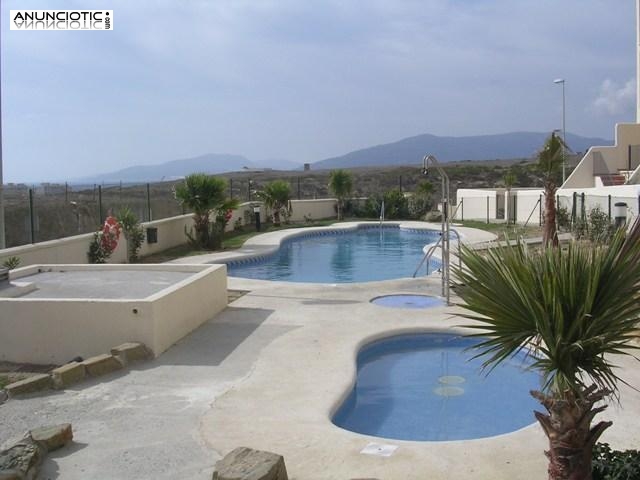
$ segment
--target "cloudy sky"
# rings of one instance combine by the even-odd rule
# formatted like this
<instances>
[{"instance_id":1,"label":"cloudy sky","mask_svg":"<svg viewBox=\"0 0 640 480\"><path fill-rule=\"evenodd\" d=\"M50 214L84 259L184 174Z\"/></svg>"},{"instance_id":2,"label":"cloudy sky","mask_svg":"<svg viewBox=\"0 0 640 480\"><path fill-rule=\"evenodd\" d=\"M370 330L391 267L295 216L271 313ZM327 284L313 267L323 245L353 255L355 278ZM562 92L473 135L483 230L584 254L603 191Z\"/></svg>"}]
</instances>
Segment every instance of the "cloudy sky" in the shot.
<instances>
[{"instance_id":1,"label":"cloudy sky","mask_svg":"<svg viewBox=\"0 0 640 480\"><path fill-rule=\"evenodd\" d=\"M3 0L1 31L4 182L70 179L139 164L151 164L208 153L235 153L252 159L283 158L299 162L311 162L361 148L424 133L455 136L522 131L549 131L562 126L561 86L552 83L556 77L566 78L568 132L612 139L615 122L635 120L635 4L634 0L340 0L127 0L73 1ZM114 9L114 31L9 31L9 10L57 8Z\"/></svg>"}]
</instances>

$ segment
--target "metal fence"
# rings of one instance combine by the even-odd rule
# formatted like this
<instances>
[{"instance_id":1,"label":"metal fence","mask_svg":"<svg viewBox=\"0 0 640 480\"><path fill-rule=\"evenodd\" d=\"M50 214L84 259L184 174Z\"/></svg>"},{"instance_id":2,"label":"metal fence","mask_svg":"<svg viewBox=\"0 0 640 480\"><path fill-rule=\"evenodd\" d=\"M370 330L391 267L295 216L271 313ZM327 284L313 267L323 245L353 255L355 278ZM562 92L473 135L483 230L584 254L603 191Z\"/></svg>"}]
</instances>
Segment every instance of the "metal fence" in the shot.
<instances>
[{"instance_id":1,"label":"metal fence","mask_svg":"<svg viewBox=\"0 0 640 480\"><path fill-rule=\"evenodd\" d=\"M67 184L59 185L42 185L37 187L17 186L9 185L5 187L5 216L6 246L10 247L56 239L97 230L110 210L115 214L124 207L130 208L141 221L146 221L174 216L184 213L182 208L173 196L173 183L160 183L162 184L72 186Z\"/></svg>"}]
</instances>

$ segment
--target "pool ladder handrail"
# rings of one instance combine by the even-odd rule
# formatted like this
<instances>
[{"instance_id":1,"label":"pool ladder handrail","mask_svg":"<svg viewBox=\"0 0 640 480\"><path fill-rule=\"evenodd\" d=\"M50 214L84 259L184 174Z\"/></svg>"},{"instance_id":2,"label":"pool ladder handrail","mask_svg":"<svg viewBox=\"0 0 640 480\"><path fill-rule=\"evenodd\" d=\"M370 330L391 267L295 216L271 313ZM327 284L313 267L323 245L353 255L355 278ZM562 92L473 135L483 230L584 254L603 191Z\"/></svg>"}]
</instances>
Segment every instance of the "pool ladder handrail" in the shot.
<instances>
[{"instance_id":1,"label":"pool ladder handrail","mask_svg":"<svg viewBox=\"0 0 640 480\"><path fill-rule=\"evenodd\" d=\"M441 233L440 236L435 244L432 245L422 258L417 267L412 277L415 278L418 272L426 260L427 262L426 275L429 275L429 265L428 261L438 247L442 248L441 243L443 237ZM449 230L456 235L458 246L458 264L461 268L460 249L460 237L458 232L454 228Z\"/></svg>"}]
</instances>

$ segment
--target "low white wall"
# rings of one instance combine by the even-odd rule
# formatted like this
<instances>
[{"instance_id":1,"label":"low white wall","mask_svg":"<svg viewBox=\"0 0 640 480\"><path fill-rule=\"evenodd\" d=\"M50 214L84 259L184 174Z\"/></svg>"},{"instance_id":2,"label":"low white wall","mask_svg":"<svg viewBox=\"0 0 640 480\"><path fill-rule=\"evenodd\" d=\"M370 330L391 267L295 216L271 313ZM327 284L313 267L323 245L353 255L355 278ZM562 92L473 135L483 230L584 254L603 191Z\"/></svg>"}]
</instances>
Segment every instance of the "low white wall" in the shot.
<instances>
[{"instance_id":1,"label":"low white wall","mask_svg":"<svg viewBox=\"0 0 640 480\"><path fill-rule=\"evenodd\" d=\"M87 253L94 234L90 233L75 236L0 250L0 263L13 256L20 258L20 266L25 266L39 264L79 264L88 263ZM148 227L154 227L158 229L158 243L150 244L145 240L140 250L140 255L147 255L186 243L185 228L190 229L193 225L192 215L188 214L154 221L141 224L145 232ZM127 259L126 242L123 234L121 235L116 249L110 258L108 263L125 263Z\"/></svg>"},{"instance_id":2,"label":"low white wall","mask_svg":"<svg viewBox=\"0 0 640 480\"><path fill-rule=\"evenodd\" d=\"M10 280L15 281L34 273L40 268L63 270L86 270L97 271L106 269L122 271L124 280L127 270L168 270L194 273L190 277L146 298L120 300L95 298L83 299L0 298L0 356L0 360L23 363L48 364L63 364L77 356L88 357L109 352L111 348L124 342L137 341L145 343L156 356L227 306L226 275L226 266L222 265L49 265L45 267L37 265L12 271Z\"/></svg>"},{"instance_id":3,"label":"low white wall","mask_svg":"<svg viewBox=\"0 0 640 480\"><path fill-rule=\"evenodd\" d=\"M457 203L452 210L454 214L453 220L480 220L487 221L487 217L491 220L496 218L496 209L498 192L494 189L458 189L456 195L457 199Z\"/></svg>"},{"instance_id":4,"label":"low white wall","mask_svg":"<svg viewBox=\"0 0 640 480\"><path fill-rule=\"evenodd\" d=\"M94 234L89 233L70 237L0 250L0 263L11 257L19 257L21 266L40 264L83 264L88 263L87 253ZM153 254L188 242L184 231L190 231L193 227L193 214L187 214L174 217L147 222L141 224L145 232L150 227L157 228L157 243L150 244L145 239L139 253L142 256ZM292 211L291 222L305 221L305 216L315 220L336 217L336 199L320 199L316 200L291 200ZM233 230L238 219L245 225L246 212L252 217L254 206L259 206L263 223L270 213L261 202L245 202L236 209L226 227L227 232ZM116 249L107 263L126 263L127 259L126 242L122 234Z\"/></svg>"},{"instance_id":5,"label":"low white wall","mask_svg":"<svg viewBox=\"0 0 640 480\"><path fill-rule=\"evenodd\" d=\"M292 212L291 221L305 221L305 217L314 220L333 218L337 218L337 212L336 207L337 203L337 199L311 199L309 200L291 200Z\"/></svg>"}]
</instances>

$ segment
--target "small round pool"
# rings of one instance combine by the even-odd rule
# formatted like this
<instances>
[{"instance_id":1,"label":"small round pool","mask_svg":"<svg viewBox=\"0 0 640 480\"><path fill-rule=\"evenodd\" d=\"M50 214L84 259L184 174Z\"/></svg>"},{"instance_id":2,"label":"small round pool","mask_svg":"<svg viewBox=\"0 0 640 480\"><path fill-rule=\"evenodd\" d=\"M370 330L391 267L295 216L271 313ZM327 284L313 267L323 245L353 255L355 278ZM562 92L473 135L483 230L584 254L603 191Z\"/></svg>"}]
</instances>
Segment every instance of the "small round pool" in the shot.
<instances>
[{"instance_id":1,"label":"small round pool","mask_svg":"<svg viewBox=\"0 0 640 480\"><path fill-rule=\"evenodd\" d=\"M424 254L423 247L438 240L439 232L433 230L417 229L404 229L397 226L376 226L363 226L354 230L339 230L315 231L308 235L298 236L283 242L278 250L272 255L259 259L234 261L227 264L229 276L268 280L322 283L343 283L375 281L411 277ZM432 259L429 267L432 273L440 267L440 260ZM426 266L420 271L425 274Z\"/></svg>"},{"instance_id":2,"label":"small round pool","mask_svg":"<svg viewBox=\"0 0 640 480\"><path fill-rule=\"evenodd\" d=\"M426 333L390 337L365 346L359 353L357 359L357 378L353 389L335 414L332 420L335 425L354 432L391 439L422 441L443 441L482 438L512 432L535 422L533 410L539 407L528 391L541 388L541 376L529 368L533 360L522 352L486 374L480 371L482 360L472 358L477 352L472 348L482 340L449 334Z\"/></svg>"}]
</instances>

